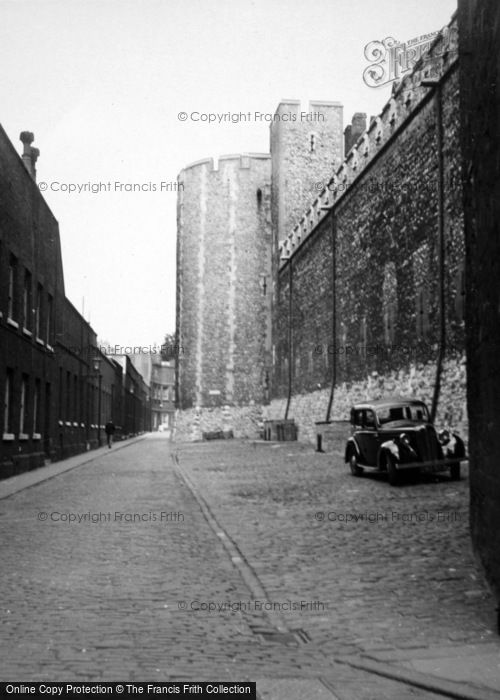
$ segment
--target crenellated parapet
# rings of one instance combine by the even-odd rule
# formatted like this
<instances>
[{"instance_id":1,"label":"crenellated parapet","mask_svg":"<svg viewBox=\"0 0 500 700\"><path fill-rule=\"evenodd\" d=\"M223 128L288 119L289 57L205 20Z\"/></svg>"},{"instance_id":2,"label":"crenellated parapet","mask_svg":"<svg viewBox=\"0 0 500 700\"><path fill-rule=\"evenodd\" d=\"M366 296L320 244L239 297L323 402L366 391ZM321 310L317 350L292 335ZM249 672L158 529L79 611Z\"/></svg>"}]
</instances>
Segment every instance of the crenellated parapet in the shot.
<instances>
[{"instance_id":1,"label":"crenellated parapet","mask_svg":"<svg viewBox=\"0 0 500 700\"><path fill-rule=\"evenodd\" d=\"M284 239L279 241L280 267L291 257L327 214L329 209L341 201L351 186L418 107L429 93L429 87L422 84L424 80L439 80L458 60L458 40L457 21L455 16L448 26L435 38L428 51L415 64L411 72L407 73L399 82L395 82L392 95L378 116L371 118L369 126L359 137L345 155L344 161L326 183L319 181L313 186L318 189L317 195L303 215ZM362 115L358 114L354 118L358 118ZM350 141L346 137L346 145Z\"/></svg>"},{"instance_id":2,"label":"crenellated parapet","mask_svg":"<svg viewBox=\"0 0 500 700\"><path fill-rule=\"evenodd\" d=\"M270 161L270 154L262 153L248 153L246 154L233 154L223 155L219 157L216 165L213 158L207 158L196 161L184 167L178 175L178 182L182 182L184 176L188 171L205 170L210 173L216 173L221 174L228 168L232 168L236 167L242 170L249 169L253 169L259 166L262 161Z\"/></svg>"}]
</instances>

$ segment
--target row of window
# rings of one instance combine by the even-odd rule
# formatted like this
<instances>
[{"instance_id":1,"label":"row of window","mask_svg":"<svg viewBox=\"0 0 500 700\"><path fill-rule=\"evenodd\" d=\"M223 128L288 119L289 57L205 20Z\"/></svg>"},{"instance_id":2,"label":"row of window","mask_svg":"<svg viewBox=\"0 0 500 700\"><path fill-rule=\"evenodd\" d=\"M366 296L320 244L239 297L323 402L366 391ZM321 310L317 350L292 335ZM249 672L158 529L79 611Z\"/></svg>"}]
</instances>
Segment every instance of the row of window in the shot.
<instances>
[{"instance_id":1,"label":"row of window","mask_svg":"<svg viewBox=\"0 0 500 700\"><path fill-rule=\"evenodd\" d=\"M162 401L173 401L175 397L174 387L170 386L161 386L153 385L152 390L152 399Z\"/></svg>"},{"instance_id":2,"label":"row of window","mask_svg":"<svg viewBox=\"0 0 500 700\"><path fill-rule=\"evenodd\" d=\"M3 412L3 440L13 440L17 433L20 439L40 439L42 432L48 431L48 426L42 427L42 401L45 400L45 423L49 419L51 383L45 383L45 397L42 397L42 381L38 378L33 378L24 373L17 377L14 368L7 368L5 378ZM109 389L101 386L101 394L99 402L99 390L97 386L85 384L88 379L59 368L59 401L58 412L60 423L81 427L87 424L103 423L111 417L114 394L114 384ZM18 396L18 402L14 399Z\"/></svg>"},{"instance_id":3,"label":"row of window","mask_svg":"<svg viewBox=\"0 0 500 700\"><path fill-rule=\"evenodd\" d=\"M21 325L25 333L30 336L34 334L36 339L44 341L48 345L52 345L53 296L44 290L43 285L38 282L35 287L31 271L26 268L22 268L15 255L10 254L8 269L7 314L7 322L17 328ZM22 297L19 293L20 286L20 275L23 275Z\"/></svg>"},{"instance_id":4,"label":"row of window","mask_svg":"<svg viewBox=\"0 0 500 700\"><path fill-rule=\"evenodd\" d=\"M6 373L4 391L3 434L4 439L13 438L17 426L20 439L29 439L27 437L40 438L41 427L40 422L41 413L42 387L40 379L35 379L34 383L30 381L29 375L21 374L18 413L16 417L14 402L16 389L14 381L15 374L13 369L7 368ZM46 396L50 396L50 385L49 382L46 386Z\"/></svg>"}]
</instances>

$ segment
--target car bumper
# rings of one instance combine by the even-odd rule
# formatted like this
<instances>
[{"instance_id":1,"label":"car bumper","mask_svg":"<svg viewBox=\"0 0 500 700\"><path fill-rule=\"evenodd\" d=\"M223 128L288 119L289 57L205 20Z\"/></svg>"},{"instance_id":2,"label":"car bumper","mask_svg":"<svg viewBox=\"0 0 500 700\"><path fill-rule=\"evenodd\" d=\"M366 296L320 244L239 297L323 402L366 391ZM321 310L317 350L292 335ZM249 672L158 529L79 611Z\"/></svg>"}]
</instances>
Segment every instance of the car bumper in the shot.
<instances>
[{"instance_id":1,"label":"car bumper","mask_svg":"<svg viewBox=\"0 0 500 700\"><path fill-rule=\"evenodd\" d=\"M468 461L468 457L454 457L441 460L432 460L417 462L398 462L395 466L397 470L414 469L419 469L426 472L438 472L447 470L453 465L464 461Z\"/></svg>"}]
</instances>

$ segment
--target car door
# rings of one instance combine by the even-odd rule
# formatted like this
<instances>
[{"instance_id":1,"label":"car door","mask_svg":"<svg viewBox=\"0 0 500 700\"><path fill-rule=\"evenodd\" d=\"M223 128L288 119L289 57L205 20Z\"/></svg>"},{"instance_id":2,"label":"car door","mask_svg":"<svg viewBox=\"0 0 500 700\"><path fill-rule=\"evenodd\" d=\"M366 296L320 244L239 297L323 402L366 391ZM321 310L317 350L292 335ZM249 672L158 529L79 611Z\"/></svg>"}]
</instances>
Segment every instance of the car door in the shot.
<instances>
[{"instance_id":1,"label":"car door","mask_svg":"<svg viewBox=\"0 0 500 700\"><path fill-rule=\"evenodd\" d=\"M379 445L379 438L374 411L370 409L364 409L362 417L362 426L358 433L360 437L360 447L362 455L361 462L369 466L377 466L377 457Z\"/></svg>"}]
</instances>

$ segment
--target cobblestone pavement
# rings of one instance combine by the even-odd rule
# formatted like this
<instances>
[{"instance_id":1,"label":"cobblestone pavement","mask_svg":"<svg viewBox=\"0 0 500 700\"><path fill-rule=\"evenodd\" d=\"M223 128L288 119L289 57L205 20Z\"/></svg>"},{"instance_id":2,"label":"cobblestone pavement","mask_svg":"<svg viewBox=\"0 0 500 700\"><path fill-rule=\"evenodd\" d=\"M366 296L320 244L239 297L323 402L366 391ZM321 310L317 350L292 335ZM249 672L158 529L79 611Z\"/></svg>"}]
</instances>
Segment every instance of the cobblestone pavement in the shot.
<instances>
[{"instance_id":1,"label":"cobblestone pavement","mask_svg":"<svg viewBox=\"0 0 500 700\"><path fill-rule=\"evenodd\" d=\"M370 475L355 479L346 469L340 449L335 455L318 454L309 446L298 443L227 442L223 444L181 444L176 447L178 459L199 486L221 524L232 536L258 575L268 593L269 603L305 602L302 611L284 612L289 628L302 630L329 656L368 655L387 650L408 650L496 642L494 603L472 556L469 533L467 468L461 482L451 482L446 475L406 483L400 487L391 487L384 478Z\"/></svg>"},{"instance_id":2,"label":"cobblestone pavement","mask_svg":"<svg viewBox=\"0 0 500 700\"><path fill-rule=\"evenodd\" d=\"M477 641L490 635L489 601L469 555L465 523L413 525L321 522L314 517L317 512L376 509L449 508L465 510L466 484L425 484L397 491L374 479L352 480L328 460L299 445L274 447L239 442L172 446L165 440L152 438L106 454L86 464L0 501L0 526L2 531L0 676L5 680L262 680L262 698L275 700L266 679L327 680L336 697L346 700L433 698L438 696L332 662L333 656L354 654L371 646L426 644L437 639ZM258 604L215 532L210 528L194 496L179 475L169 452L173 451L201 489L221 525L230 534L264 584L270 602L304 601L312 604L302 612L279 611L290 627L303 629L311 642L287 645L267 641L258 633L271 630L265 599Z\"/></svg>"}]
</instances>

